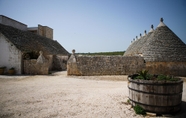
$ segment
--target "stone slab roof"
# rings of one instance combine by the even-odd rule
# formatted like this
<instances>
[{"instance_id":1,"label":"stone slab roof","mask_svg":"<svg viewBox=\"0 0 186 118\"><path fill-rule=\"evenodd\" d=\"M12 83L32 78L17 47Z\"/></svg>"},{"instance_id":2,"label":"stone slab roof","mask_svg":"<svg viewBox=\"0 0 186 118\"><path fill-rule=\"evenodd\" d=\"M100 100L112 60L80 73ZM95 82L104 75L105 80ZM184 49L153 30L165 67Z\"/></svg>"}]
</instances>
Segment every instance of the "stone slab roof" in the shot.
<instances>
[{"instance_id":1,"label":"stone slab roof","mask_svg":"<svg viewBox=\"0 0 186 118\"><path fill-rule=\"evenodd\" d=\"M34 34L28 31L24 31L14 28L10 26L5 26L7 25L0 24L0 32L11 42L20 50L23 52L41 51L45 52L44 53L44 54L51 55L67 55L69 54L67 50L60 45L57 41L44 37L40 36L41 35Z\"/></svg>"},{"instance_id":2,"label":"stone slab roof","mask_svg":"<svg viewBox=\"0 0 186 118\"><path fill-rule=\"evenodd\" d=\"M165 25L160 25L162 24L160 21L160 24L156 29L150 36L144 46L142 47L144 59L151 62L152 61L167 62L171 62L178 61L176 62L186 61L186 46L184 42L172 31Z\"/></svg>"},{"instance_id":3,"label":"stone slab roof","mask_svg":"<svg viewBox=\"0 0 186 118\"><path fill-rule=\"evenodd\" d=\"M143 50L144 52L143 48L145 45L147 41L153 32L154 31L150 32L140 41L138 45L137 52L139 54L143 54Z\"/></svg>"},{"instance_id":4,"label":"stone slab roof","mask_svg":"<svg viewBox=\"0 0 186 118\"><path fill-rule=\"evenodd\" d=\"M186 62L186 46L184 42L170 29L163 23L163 18L161 18L158 27L154 30L153 31L153 26L152 24L151 29L147 35L136 41L131 44L128 48L124 54L124 56L131 56L140 55L144 57L145 61L150 62Z\"/></svg>"},{"instance_id":5,"label":"stone slab roof","mask_svg":"<svg viewBox=\"0 0 186 118\"><path fill-rule=\"evenodd\" d=\"M133 41L127 49L124 54L124 56L133 56L137 53L135 53L136 48L135 50L137 43L138 45L138 42L140 39Z\"/></svg>"},{"instance_id":6,"label":"stone slab roof","mask_svg":"<svg viewBox=\"0 0 186 118\"><path fill-rule=\"evenodd\" d=\"M143 46L147 40L149 36L153 33L154 29L153 30L153 25L151 25L151 28L148 34L146 34L146 30L145 29L145 33L144 31L145 35L140 38L141 39L138 39L135 41L129 46L124 54L124 56L139 56L139 53L141 55L143 50L142 49Z\"/></svg>"}]
</instances>

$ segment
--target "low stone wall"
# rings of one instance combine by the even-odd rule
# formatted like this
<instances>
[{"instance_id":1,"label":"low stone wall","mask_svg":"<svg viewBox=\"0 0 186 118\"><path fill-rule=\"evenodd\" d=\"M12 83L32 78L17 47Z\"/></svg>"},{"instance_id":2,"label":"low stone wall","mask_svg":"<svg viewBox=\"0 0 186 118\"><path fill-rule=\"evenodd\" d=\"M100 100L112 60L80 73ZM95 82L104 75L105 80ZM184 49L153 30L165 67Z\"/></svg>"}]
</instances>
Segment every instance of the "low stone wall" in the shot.
<instances>
[{"instance_id":1,"label":"low stone wall","mask_svg":"<svg viewBox=\"0 0 186 118\"><path fill-rule=\"evenodd\" d=\"M163 74L167 75L182 76L186 76L186 62L146 62L146 70L150 71L149 72L149 73L154 74Z\"/></svg>"},{"instance_id":2,"label":"low stone wall","mask_svg":"<svg viewBox=\"0 0 186 118\"><path fill-rule=\"evenodd\" d=\"M77 56L71 55L70 59L68 60L67 67L67 74L70 75L81 75L85 76L100 75L127 75L135 73L143 69L144 69L145 65L144 60L142 57L138 56L129 57L125 56Z\"/></svg>"},{"instance_id":3,"label":"low stone wall","mask_svg":"<svg viewBox=\"0 0 186 118\"><path fill-rule=\"evenodd\" d=\"M44 63L40 64L42 63L37 63L37 60L36 59L32 59L30 60L24 60L24 74L39 75L47 75L49 71L49 63L47 62L48 63Z\"/></svg>"}]
</instances>

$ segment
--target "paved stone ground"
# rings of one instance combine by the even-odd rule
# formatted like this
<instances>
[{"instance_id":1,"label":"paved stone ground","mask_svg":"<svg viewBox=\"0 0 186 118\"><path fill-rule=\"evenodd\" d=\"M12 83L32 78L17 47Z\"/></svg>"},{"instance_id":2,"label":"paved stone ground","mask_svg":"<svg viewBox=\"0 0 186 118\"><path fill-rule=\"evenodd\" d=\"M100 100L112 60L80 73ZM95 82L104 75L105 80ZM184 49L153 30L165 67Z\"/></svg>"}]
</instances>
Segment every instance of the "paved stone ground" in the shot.
<instances>
[{"instance_id":1,"label":"paved stone ground","mask_svg":"<svg viewBox=\"0 0 186 118\"><path fill-rule=\"evenodd\" d=\"M74 118L115 118L139 118L144 117L140 115L136 115L130 105L127 103L128 97L127 81L125 81L128 76L66 76L66 72L57 72L47 76L0 76L0 118L31 118L29 117L36 118L68 118L66 117ZM179 113L170 117L182 118L186 117L186 83L184 82L182 109Z\"/></svg>"}]
</instances>

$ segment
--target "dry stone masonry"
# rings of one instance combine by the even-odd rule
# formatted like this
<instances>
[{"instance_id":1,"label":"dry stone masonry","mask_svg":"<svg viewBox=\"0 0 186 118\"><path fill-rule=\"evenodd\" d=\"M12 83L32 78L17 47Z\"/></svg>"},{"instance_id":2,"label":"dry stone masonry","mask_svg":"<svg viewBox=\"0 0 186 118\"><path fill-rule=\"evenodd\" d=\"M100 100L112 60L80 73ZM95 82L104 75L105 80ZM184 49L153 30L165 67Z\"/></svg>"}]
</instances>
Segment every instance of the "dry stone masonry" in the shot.
<instances>
[{"instance_id":1,"label":"dry stone masonry","mask_svg":"<svg viewBox=\"0 0 186 118\"><path fill-rule=\"evenodd\" d=\"M67 64L67 74L70 75L81 75L85 76L102 75L125 75L135 73L139 71L143 68L145 67L144 59L143 58L139 56L133 57L115 56L76 56L73 54L70 58Z\"/></svg>"},{"instance_id":2,"label":"dry stone masonry","mask_svg":"<svg viewBox=\"0 0 186 118\"><path fill-rule=\"evenodd\" d=\"M26 74L30 74L34 75L37 74L44 75L48 74L49 70L49 61L43 56L43 52L41 51L39 52L40 54L37 60L36 59L24 60L24 73Z\"/></svg>"}]
</instances>

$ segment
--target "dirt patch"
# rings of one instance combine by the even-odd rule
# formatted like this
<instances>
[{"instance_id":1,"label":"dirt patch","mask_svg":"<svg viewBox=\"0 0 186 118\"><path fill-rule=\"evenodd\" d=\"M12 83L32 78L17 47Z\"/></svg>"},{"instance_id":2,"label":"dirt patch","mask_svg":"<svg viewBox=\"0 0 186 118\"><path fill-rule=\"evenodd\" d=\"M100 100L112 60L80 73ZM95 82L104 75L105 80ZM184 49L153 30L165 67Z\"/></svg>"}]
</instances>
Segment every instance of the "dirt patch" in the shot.
<instances>
[{"instance_id":1,"label":"dirt patch","mask_svg":"<svg viewBox=\"0 0 186 118\"><path fill-rule=\"evenodd\" d=\"M144 117L135 114L133 109L127 102L128 98L128 94L127 81L123 81L99 80L92 77L86 77L66 76L66 71L61 73L55 73L51 75L47 76L23 76L13 77L6 78L6 76L0 76L0 117L7 118L18 117L16 118L35 117L45 117L49 118L54 117L58 117L62 118L66 117L75 118L104 118L114 117L119 118L132 117L139 118ZM186 96L183 92L183 101L185 101L183 107L185 109ZM179 116L185 116L186 113L180 112ZM186 91L185 88L185 82L184 85L184 91Z\"/></svg>"}]
</instances>

